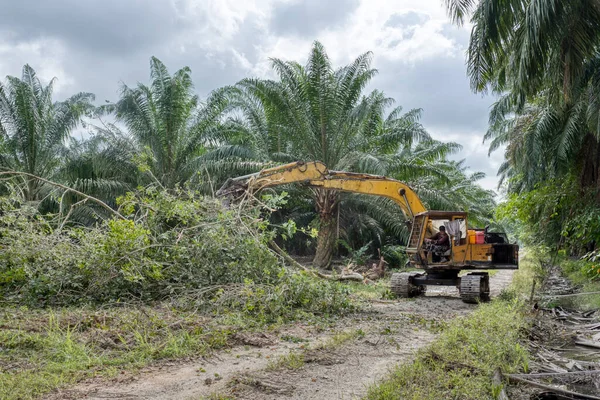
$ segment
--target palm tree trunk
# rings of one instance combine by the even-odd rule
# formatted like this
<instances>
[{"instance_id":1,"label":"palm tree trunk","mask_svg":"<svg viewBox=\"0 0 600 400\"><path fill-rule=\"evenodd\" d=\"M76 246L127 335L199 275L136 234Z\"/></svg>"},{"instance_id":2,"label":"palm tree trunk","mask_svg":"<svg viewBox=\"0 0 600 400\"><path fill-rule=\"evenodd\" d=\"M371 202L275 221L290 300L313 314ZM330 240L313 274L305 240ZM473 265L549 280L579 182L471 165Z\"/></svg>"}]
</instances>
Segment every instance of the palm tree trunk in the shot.
<instances>
[{"instance_id":1,"label":"palm tree trunk","mask_svg":"<svg viewBox=\"0 0 600 400\"><path fill-rule=\"evenodd\" d=\"M26 177L26 187L25 200L28 201L32 201L36 200L36 190L37 182L34 178L30 177Z\"/></svg>"},{"instance_id":2,"label":"palm tree trunk","mask_svg":"<svg viewBox=\"0 0 600 400\"><path fill-rule=\"evenodd\" d=\"M316 207L320 217L320 224L317 239L317 248L315 256L313 260L313 267L325 269L330 267L337 239L336 234L336 227L337 223L336 216L336 211L338 203L337 192L329 190L316 189Z\"/></svg>"},{"instance_id":3,"label":"palm tree trunk","mask_svg":"<svg viewBox=\"0 0 600 400\"><path fill-rule=\"evenodd\" d=\"M587 134L583 142L580 160L582 160L580 180L580 185L582 189L591 188L595 188L597 191L596 201L600 204L600 142L591 134Z\"/></svg>"}]
</instances>

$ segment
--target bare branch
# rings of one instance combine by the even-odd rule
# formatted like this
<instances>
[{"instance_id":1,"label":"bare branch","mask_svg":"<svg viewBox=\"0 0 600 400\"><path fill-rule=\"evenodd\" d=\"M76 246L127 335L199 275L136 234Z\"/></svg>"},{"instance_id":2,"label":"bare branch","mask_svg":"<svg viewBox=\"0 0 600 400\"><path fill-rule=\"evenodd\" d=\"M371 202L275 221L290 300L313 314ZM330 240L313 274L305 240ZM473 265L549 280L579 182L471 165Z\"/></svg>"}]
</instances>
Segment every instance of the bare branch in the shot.
<instances>
[{"instance_id":1,"label":"bare branch","mask_svg":"<svg viewBox=\"0 0 600 400\"><path fill-rule=\"evenodd\" d=\"M26 176L65 190L70 191L78 195L96 203L108 211L115 216L120 219L125 220L126 218L103 201L97 198L88 195L75 189L69 187L29 173L16 171L0 171L0 176Z\"/></svg>"}]
</instances>

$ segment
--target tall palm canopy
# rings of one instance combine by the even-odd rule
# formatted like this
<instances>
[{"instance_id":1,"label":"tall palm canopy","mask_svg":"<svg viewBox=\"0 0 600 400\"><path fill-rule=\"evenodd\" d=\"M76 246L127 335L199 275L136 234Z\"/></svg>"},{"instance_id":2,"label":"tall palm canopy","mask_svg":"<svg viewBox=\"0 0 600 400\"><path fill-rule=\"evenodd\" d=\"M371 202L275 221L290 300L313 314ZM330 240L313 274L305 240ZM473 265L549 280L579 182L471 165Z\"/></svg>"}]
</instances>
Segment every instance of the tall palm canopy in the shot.
<instances>
[{"instance_id":1,"label":"tall palm canopy","mask_svg":"<svg viewBox=\"0 0 600 400\"><path fill-rule=\"evenodd\" d=\"M364 89L377 72L371 65L372 53L365 53L346 66L335 69L321 43L315 41L305 66L296 62L273 59L272 66L279 80L244 79L228 92L233 115L227 123L230 135L242 145L247 145L249 154L255 154L265 161L318 160L324 162L330 169L382 174L405 174L401 178L414 177L420 172L436 172L426 164L406 163L406 151L411 152L413 143L421 141L433 142L419 122L420 110L413 110L403 115L400 107L387 112L393 101L377 90L364 94ZM316 255L313 264L318 267L325 267L330 264L336 240L337 214L341 198L339 192L314 188L311 192L319 218L319 230ZM451 144L436 148L442 157L459 147Z\"/></svg>"},{"instance_id":2,"label":"tall palm canopy","mask_svg":"<svg viewBox=\"0 0 600 400\"><path fill-rule=\"evenodd\" d=\"M116 110L116 118L126 126L135 143L144 155L144 161L149 172L164 186L170 188L189 179L196 171L196 162L216 134L221 108L217 95L207 101L207 105L201 105L198 96L194 93L190 67L185 67L177 71L171 76L163 63L153 56L150 63L151 86L140 83L134 89L124 84L121 89L121 99L112 107L105 107L109 111Z\"/></svg>"},{"instance_id":3,"label":"tall palm canopy","mask_svg":"<svg viewBox=\"0 0 600 400\"><path fill-rule=\"evenodd\" d=\"M42 85L35 72L29 65L24 65L21 78L9 76L5 84L0 84L0 134L2 138L0 157L0 167L6 170L24 172L44 178L51 178L58 170L66 150L66 142L72 130L77 126L82 116L92 108L91 102L95 97L89 93L79 93L62 102L52 102L54 79L46 86ZM45 196L47 187L35 178L26 178L22 188L24 198L29 201L38 200Z\"/></svg>"},{"instance_id":4,"label":"tall palm canopy","mask_svg":"<svg viewBox=\"0 0 600 400\"><path fill-rule=\"evenodd\" d=\"M150 61L150 84L122 85L119 101L94 108L92 94L80 93L62 102L52 102L53 81L44 87L29 66L24 66L22 79L9 77L6 84L0 85L0 167L51 179L75 190L103 200L105 205L116 206L116 198L140 185L158 185L168 190L187 183L209 195L226 178L257 171L267 166L299 160L324 162L332 169L386 175L408 183L415 188L424 201L441 209L458 207L472 210L485 219L493 195L480 190L474 183L480 176L467 174L462 164L448 161L446 157L460 149L459 144L434 141L419 122L422 110L416 109L405 112L381 91L366 92L365 88L377 71L371 67L372 54L365 53L346 66L334 68L321 43L315 42L305 66L291 61L271 60L278 80L244 79L234 86L215 89L203 103L194 92L190 68L184 67L171 75L161 61L153 57ZM289 203L282 212L305 226L317 222L318 234L314 265L321 267L329 266L338 239L345 239L360 248L370 241L375 249L400 243L407 234L405 220L394 203L385 199L346 194L320 189L308 190L296 187ZM44 210L59 211L59 220L67 214L72 222L90 225L107 215L107 208L83 201L80 194L70 193L48 197L51 188L31 178L17 181L27 200L47 199ZM85 115L89 138L76 140L69 135Z\"/></svg>"},{"instance_id":5,"label":"tall palm canopy","mask_svg":"<svg viewBox=\"0 0 600 400\"><path fill-rule=\"evenodd\" d=\"M468 68L473 88L479 91L488 88L503 91L508 89L515 90L522 96L534 94L547 87L568 97L585 70L584 66L588 60L595 58L597 54L597 45L600 38L600 3L595 0L549 0L545 1L527 0L445 0L449 13L454 20L461 24L471 12L473 25L468 53Z\"/></svg>"},{"instance_id":6,"label":"tall palm canopy","mask_svg":"<svg viewBox=\"0 0 600 400\"><path fill-rule=\"evenodd\" d=\"M467 57L468 70L473 89L477 91L491 90L504 94L491 111L490 130L485 138L492 141L490 151L507 144L506 162L499 171L503 178L509 178L511 190L529 190L544 178L563 175L574 171L579 174L581 188L594 187L600 190L600 128L600 57L598 50L600 43L600 2L593 0L549 0L545 1L525 0L445 0L449 12L456 22L462 23L469 14L473 25Z\"/></svg>"}]
</instances>

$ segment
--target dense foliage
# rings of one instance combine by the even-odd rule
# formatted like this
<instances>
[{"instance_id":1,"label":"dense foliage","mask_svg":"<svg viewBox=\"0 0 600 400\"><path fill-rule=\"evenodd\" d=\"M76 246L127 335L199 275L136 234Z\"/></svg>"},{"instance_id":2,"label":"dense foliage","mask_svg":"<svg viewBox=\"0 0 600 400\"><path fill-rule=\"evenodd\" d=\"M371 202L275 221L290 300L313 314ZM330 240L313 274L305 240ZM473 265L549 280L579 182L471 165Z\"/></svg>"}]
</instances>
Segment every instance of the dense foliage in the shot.
<instances>
[{"instance_id":1,"label":"dense foliage","mask_svg":"<svg viewBox=\"0 0 600 400\"><path fill-rule=\"evenodd\" d=\"M185 307L195 306L208 310L214 307L233 309L268 319L284 318L299 309L319 314L344 311L351 308L347 290L331 282L316 282L308 277L286 271L266 245L272 238L256 207L246 210L227 210L214 200L190 191L171 193L151 187L141 192L130 193L119 200L119 210L125 219L110 219L95 227L81 228L53 228L53 222L14 198L6 197L2 200L0 223L0 245L3 249L0 259L0 298L5 302L38 305L65 305L87 303L147 302L183 297L189 304L179 304Z\"/></svg>"},{"instance_id":2,"label":"dense foliage","mask_svg":"<svg viewBox=\"0 0 600 400\"><path fill-rule=\"evenodd\" d=\"M54 80L44 87L30 65L25 65L20 79L9 75L6 84L0 86L0 135L3 139L0 143L0 168L24 172L45 178L52 178L60 171L62 159L67 151L66 142L71 132L78 124L82 116L93 108L91 102L95 97L88 93L79 93L62 102L52 102ZM28 201L40 200L47 196L49 188L40 181L27 176L20 185L23 198Z\"/></svg>"},{"instance_id":3,"label":"dense foliage","mask_svg":"<svg viewBox=\"0 0 600 400\"><path fill-rule=\"evenodd\" d=\"M554 0L544 1L522 0L446 0L449 12L457 22L462 23L469 14L473 25L467 59L473 90L484 92L490 90L501 95L490 114L490 128L485 138L490 142L490 151L505 148L505 162L498 172L511 198L502 211L504 217L516 216L511 223L520 230L523 239L580 254L597 246L600 209L600 104L600 67L598 50L600 43L600 3L592 0Z\"/></svg>"},{"instance_id":4,"label":"dense foliage","mask_svg":"<svg viewBox=\"0 0 600 400\"><path fill-rule=\"evenodd\" d=\"M434 141L419 122L421 110L402 111L401 107L392 108L393 100L377 90L366 93L365 88L377 71L371 67L371 53L363 54L346 66L334 68L322 44L315 42L305 66L292 61L271 60L277 80L247 78L233 86L216 89L203 103L194 92L191 71L187 66L171 74L159 59L150 59L150 84L139 83L134 88L123 83L118 101L95 107L91 104L93 95L82 93L62 102L52 103L52 82L44 88L30 66L24 66L22 78L9 77L7 84L0 84L0 166L4 171L3 191L16 194L39 212L38 222L22 227L40 240L48 234L48 249L73 246L88 241L88 235L100 235L94 242L110 240L109 232L125 228L123 244L131 250L148 242L150 247L131 263L126 292L139 295L143 291L135 285L150 285L143 290L152 290L153 274L164 274L164 254L156 250L157 225L125 226L109 219L114 217L108 208L88 200L81 194L92 195L114 209L119 207L117 199L138 188L151 186L172 194L185 185L210 198L227 178L257 171L265 167L298 160L324 162L332 169L381 174L401 180L414 187L426 204L437 209L463 209L471 211L474 223L484 224L492 217L493 193L482 189L476 183L482 174L468 172L462 162L449 161L447 157L461 148L458 144ZM289 226L290 220L301 232L284 243L289 250L316 253L314 266L327 267L336 249L358 250L367 246L369 254L397 254L407 237L405 218L395 204L385 199L292 187L286 204L270 219L274 225ZM78 233L69 231L70 239L52 233L58 226L49 221L46 213L67 217L59 225L82 227ZM86 140L73 140L69 133L79 125L91 134ZM134 264L144 259L156 261L155 269L146 270ZM35 175L63 185L59 186L35 178ZM100 227L93 233L83 227ZM110 257L90 251L96 257Z\"/></svg>"},{"instance_id":5,"label":"dense foliage","mask_svg":"<svg viewBox=\"0 0 600 400\"><path fill-rule=\"evenodd\" d=\"M111 302L128 299L157 299L198 288L228 283L243 283L245 279L255 280L269 284L276 282L281 271L276 259L263 245L257 223L251 221L251 216L237 218L236 214L221 209L218 203L198 197L188 191L183 198L165 192L149 189L142 193L131 194L119 200L122 213L133 218L123 219L110 219L94 228L74 228L61 231L34 210L24 205L15 206L15 200L4 198L2 213L2 278L5 298L38 300L65 303L86 300ZM248 223L248 235L242 235L238 228L241 223Z\"/></svg>"}]
</instances>

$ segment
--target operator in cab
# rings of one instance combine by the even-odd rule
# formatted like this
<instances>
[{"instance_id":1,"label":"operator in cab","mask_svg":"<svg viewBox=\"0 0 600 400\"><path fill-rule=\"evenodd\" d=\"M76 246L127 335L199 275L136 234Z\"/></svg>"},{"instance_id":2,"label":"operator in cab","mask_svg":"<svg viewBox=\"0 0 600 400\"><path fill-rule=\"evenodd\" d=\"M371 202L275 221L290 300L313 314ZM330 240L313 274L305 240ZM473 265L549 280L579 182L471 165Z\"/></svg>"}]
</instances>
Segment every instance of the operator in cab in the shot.
<instances>
[{"instance_id":1,"label":"operator in cab","mask_svg":"<svg viewBox=\"0 0 600 400\"><path fill-rule=\"evenodd\" d=\"M446 261L441 258L441 254L445 253L450 247L450 238L446 231L445 226L440 226L438 232L429 238L425 238L425 248L426 252L432 252L432 261L435 262Z\"/></svg>"}]
</instances>

